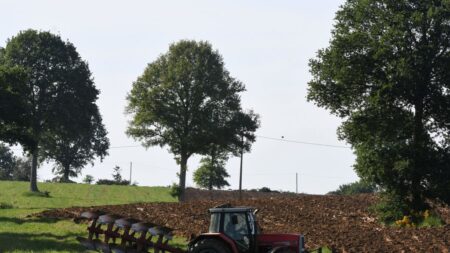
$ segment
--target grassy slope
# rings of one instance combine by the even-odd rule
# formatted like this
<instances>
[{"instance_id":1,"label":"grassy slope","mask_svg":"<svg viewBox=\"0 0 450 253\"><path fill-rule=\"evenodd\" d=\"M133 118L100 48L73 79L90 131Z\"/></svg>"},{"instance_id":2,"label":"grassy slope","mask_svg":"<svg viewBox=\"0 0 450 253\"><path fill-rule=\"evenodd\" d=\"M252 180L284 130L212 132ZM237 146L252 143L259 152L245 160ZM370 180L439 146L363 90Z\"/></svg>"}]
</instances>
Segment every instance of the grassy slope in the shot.
<instances>
[{"instance_id":1,"label":"grassy slope","mask_svg":"<svg viewBox=\"0 0 450 253\"><path fill-rule=\"evenodd\" d=\"M31 196L27 194L29 183L25 182L14 182L0 181L0 252L83 252L74 237L86 234L86 225L77 225L71 221L36 218L26 218L27 215L48 209L75 206L85 206L119 204L142 202L165 202L176 201L168 193L168 188L160 187L109 186L86 185L80 184L60 184L42 183L38 184L40 191L49 191L51 197ZM2 205L6 209L1 209Z\"/></svg>"}]
</instances>

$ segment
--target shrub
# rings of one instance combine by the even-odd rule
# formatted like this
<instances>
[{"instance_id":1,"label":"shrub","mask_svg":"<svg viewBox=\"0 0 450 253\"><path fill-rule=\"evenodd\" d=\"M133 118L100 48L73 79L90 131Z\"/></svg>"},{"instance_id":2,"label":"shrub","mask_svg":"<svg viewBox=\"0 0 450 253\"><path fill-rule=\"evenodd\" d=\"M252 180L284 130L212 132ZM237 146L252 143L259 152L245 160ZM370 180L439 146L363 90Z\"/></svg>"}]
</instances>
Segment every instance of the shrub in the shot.
<instances>
[{"instance_id":1,"label":"shrub","mask_svg":"<svg viewBox=\"0 0 450 253\"><path fill-rule=\"evenodd\" d=\"M116 180L104 179L101 179L97 180L96 184L99 185L128 185L131 183L127 180L117 181Z\"/></svg>"},{"instance_id":2,"label":"shrub","mask_svg":"<svg viewBox=\"0 0 450 253\"><path fill-rule=\"evenodd\" d=\"M172 197L177 198L180 196L181 190L181 189L178 184L174 183L173 183L171 187L170 186L170 190L169 193Z\"/></svg>"},{"instance_id":3,"label":"shrub","mask_svg":"<svg viewBox=\"0 0 450 253\"><path fill-rule=\"evenodd\" d=\"M347 184L340 185L338 189L335 191L330 192L327 194L342 195L351 195L365 193L372 193L377 192L377 187L361 180L359 181Z\"/></svg>"}]
</instances>

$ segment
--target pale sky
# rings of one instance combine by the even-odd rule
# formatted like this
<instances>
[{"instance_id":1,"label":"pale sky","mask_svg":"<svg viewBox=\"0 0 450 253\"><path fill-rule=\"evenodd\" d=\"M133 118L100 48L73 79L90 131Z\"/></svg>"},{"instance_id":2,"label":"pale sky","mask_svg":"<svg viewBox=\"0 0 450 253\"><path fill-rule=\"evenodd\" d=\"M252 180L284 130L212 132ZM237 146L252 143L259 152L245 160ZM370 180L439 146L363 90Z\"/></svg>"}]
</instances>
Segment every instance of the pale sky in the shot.
<instances>
[{"instance_id":1,"label":"pale sky","mask_svg":"<svg viewBox=\"0 0 450 253\"><path fill-rule=\"evenodd\" d=\"M266 187L277 190L295 191L295 173L299 173L299 192L322 194L335 189L341 184L356 181L357 177L352 167L355 157L350 148L338 148L272 140L263 137L306 142L345 146L345 142L337 141L336 130L341 121L324 110L306 101L307 82L311 79L307 63L319 49L328 46L335 13L344 0L248 1L199 1L195 0L187 1L63 1L59 0L43 1L0 0L0 47L4 47L8 38L23 30L31 28L59 34L63 39L72 42L83 59L88 62L97 87L101 93L97 102L111 141L110 155L101 163L97 160L94 166L85 168L79 182L87 173L97 178L111 178L112 168L116 165L120 166L124 177L128 178L130 162L133 163L133 181L146 186L166 186L179 181L175 173L180 171L171 154L164 148L122 147L140 145L125 134L129 118L124 112L126 96L137 77L142 74L146 65L168 50L168 45L181 39L208 40L223 57L226 65L232 76L242 81L248 90L242 94L242 103L244 108L253 110L261 116L261 126L251 152L244 155L243 187L247 189ZM239 180L239 158L231 158L227 165L230 189L237 189ZM187 184L193 187L192 174L197 167L200 157L194 156L189 161ZM44 164L38 171L39 181L52 178L51 164Z\"/></svg>"}]
</instances>

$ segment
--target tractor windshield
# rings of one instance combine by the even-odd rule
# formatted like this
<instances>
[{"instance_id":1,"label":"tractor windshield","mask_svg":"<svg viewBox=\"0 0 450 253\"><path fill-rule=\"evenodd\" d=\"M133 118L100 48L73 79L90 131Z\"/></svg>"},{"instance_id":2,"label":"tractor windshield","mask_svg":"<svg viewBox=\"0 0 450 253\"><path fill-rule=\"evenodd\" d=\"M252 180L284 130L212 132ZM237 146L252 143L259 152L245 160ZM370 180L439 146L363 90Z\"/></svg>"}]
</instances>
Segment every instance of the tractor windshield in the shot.
<instances>
[{"instance_id":1,"label":"tractor windshield","mask_svg":"<svg viewBox=\"0 0 450 253\"><path fill-rule=\"evenodd\" d=\"M224 231L226 235L233 239L236 243L241 252L247 252L250 247L250 237L251 235L247 221L247 216L245 212L241 213L224 213Z\"/></svg>"},{"instance_id":2,"label":"tractor windshield","mask_svg":"<svg viewBox=\"0 0 450 253\"><path fill-rule=\"evenodd\" d=\"M220 213L212 213L211 216L209 231L211 233L219 233L220 231Z\"/></svg>"}]
</instances>

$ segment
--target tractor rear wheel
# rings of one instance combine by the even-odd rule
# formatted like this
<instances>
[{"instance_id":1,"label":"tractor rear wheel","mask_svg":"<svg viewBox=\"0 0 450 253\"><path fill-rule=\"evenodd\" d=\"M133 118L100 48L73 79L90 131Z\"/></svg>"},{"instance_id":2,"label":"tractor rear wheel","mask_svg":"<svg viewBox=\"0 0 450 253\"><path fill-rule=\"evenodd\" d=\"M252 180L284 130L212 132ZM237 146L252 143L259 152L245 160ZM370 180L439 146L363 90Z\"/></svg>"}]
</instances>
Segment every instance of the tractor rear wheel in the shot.
<instances>
[{"instance_id":1,"label":"tractor rear wheel","mask_svg":"<svg viewBox=\"0 0 450 253\"><path fill-rule=\"evenodd\" d=\"M228 246L224 243L218 240L214 239L204 239L197 242L191 247L189 252L192 253L231 253Z\"/></svg>"}]
</instances>

